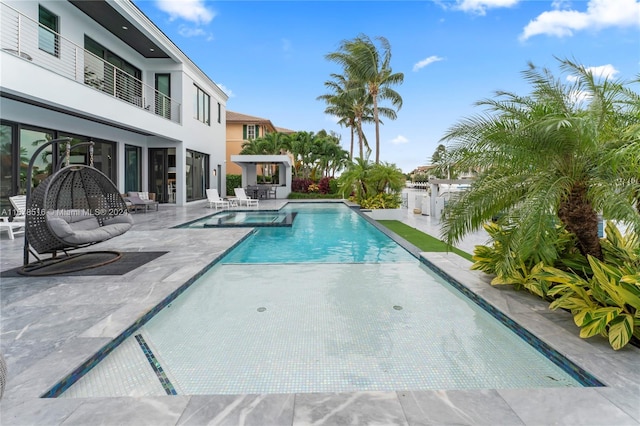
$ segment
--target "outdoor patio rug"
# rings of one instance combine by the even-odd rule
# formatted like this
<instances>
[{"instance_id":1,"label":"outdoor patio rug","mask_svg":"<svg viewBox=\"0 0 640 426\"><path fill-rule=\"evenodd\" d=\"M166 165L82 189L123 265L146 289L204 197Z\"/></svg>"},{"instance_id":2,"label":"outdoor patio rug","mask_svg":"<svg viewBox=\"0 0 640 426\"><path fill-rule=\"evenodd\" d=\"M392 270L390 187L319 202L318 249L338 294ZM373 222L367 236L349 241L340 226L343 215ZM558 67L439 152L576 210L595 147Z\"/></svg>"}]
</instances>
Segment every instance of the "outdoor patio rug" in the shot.
<instances>
[{"instance_id":1,"label":"outdoor patio rug","mask_svg":"<svg viewBox=\"0 0 640 426\"><path fill-rule=\"evenodd\" d=\"M119 252L123 255L119 260L101 266L70 272L64 272L70 269L77 269L88 266L98 264L113 258L112 254L101 252L88 252L84 256L55 265L48 266L39 271L38 274L46 273L49 276L84 276L107 275L123 275L169 252L166 251L154 251L152 252ZM12 269L0 272L0 277L4 278L13 277L30 277L17 273L22 267L18 267Z\"/></svg>"}]
</instances>

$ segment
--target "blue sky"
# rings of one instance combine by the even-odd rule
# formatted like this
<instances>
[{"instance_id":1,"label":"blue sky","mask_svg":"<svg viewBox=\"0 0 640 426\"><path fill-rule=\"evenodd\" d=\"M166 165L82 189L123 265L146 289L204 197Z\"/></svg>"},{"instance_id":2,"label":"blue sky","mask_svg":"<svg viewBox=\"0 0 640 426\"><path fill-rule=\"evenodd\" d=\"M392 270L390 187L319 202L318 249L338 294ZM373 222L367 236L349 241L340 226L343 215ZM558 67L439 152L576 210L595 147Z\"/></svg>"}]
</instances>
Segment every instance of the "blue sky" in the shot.
<instances>
[{"instance_id":1,"label":"blue sky","mask_svg":"<svg viewBox=\"0 0 640 426\"><path fill-rule=\"evenodd\" d=\"M520 75L529 62L557 70L557 57L572 59L611 78L627 80L637 77L640 71L640 0L525 1L519 0L395 1L220 1L186 0L134 0L135 4L199 67L230 96L227 105L229 110L270 119L275 126L307 131L332 130L342 135L342 145L347 150L350 141L349 130L336 125L336 118L324 115L325 104L315 98L327 92L323 83L341 68L325 59L326 54L337 50L341 41L362 34L387 37L391 45L393 71L404 73L404 84L394 87L404 99L395 121L387 120L381 127L380 160L396 164L405 172L428 163L445 131L459 120L482 111L473 103L492 96L496 90L505 90L524 95L530 91ZM371 146L375 146L375 131L371 126L364 129Z\"/></svg>"}]
</instances>

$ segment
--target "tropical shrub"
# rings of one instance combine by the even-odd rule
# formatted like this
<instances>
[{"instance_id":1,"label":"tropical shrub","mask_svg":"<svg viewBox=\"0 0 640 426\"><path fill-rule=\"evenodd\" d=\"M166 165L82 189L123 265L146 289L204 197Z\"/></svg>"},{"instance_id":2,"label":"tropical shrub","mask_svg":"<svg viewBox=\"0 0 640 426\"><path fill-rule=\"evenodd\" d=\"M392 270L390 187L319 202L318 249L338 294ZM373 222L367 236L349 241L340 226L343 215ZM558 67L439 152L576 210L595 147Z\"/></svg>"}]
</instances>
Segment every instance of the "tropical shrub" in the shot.
<instances>
[{"instance_id":1,"label":"tropical shrub","mask_svg":"<svg viewBox=\"0 0 640 426\"><path fill-rule=\"evenodd\" d=\"M376 164L366 160L356 159L356 161L342 174L338 180L338 188L343 197L348 197L354 202L359 204L364 208L398 208L401 203L400 193L405 183L404 175L394 164L384 163Z\"/></svg>"},{"instance_id":2,"label":"tropical shrub","mask_svg":"<svg viewBox=\"0 0 640 426\"><path fill-rule=\"evenodd\" d=\"M556 247L560 256L550 265L532 256L524 258L521 254L509 250L509 239L513 234L513 230L495 223L485 224L485 229L494 240L492 246L475 246L473 269L496 275L492 281L492 285L512 284L515 289L524 289L550 302L550 309L564 309L570 311L574 317L574 321L580 329L580 337L588 338L598 334L608 338L610 344L616 351L633 340L640 341L640 243L635 233L631 232L623 236L613 222L606 222L606 237L600 240L604 255L603 261L592 256L582 257L572 243L574 236L562 228L558 228ZM507 266L504 257L511 257L513 268Z\"/></svg>"},{"instance_id":3,"label":"tropical shrub","mask_svg":"<svg viewBox=\"0 0 640 426\"><path fill-rule=\"evenodd\" d=\"M319 180L318 185L320 194L321 193L326 194L330 192L330 183L329 185L330 178L328 177L324 177Z\"/></svg>"},{"instance_id":4,"label":"tropical shrub","mask_svg":"<svg viewBox=\"0 0 640 426\"><path fill-rule=\"evenodd\" d=\"M359 200L360 208L369 209L390 209L399 208L401 204L401 198L399 194L395 193L380 193L364 199Z\"/></svg>"},{"instance_id":5,"label":"tropical shrub","mask_svg":"<svg viewBox=\"0 0 640 426\"><path fill-rule=\"evenodd\" d=\"M342 197L338 194L333 194L311 193L291 192L287 198L290 199L341 199Z\"/></svg>"},{"instance_id":6,"label":"tropical shrub","mask_svg":"<svg viewBox=\"0 0 640 426\"><path fill-rule=\"evenodd\" d=\"M311 179L301 178L293 178L292 181L292 189L291 187L292 192L305 193L307 192L309 187L313 182Z\"/></svg>"},{"instance_id":7,"label":"tropical shrub","mask_svg":"<svg viewBox=\"0 0 640 426\"><path fill-rule=\"evenodd\" d=\"M329 182L329 191L327 191L331 194L337 194L339 191L338 184L338 180L336 179L330 178L328 184Z\"/></svg>"},{"instance_id":8,"label":"tropical shrub","mask_svg":"<svg viewBox=\"0 0 640 426\"><path fill-rule=\"evenodd\" d=\"M238 188L242 186L242 175L228 174L226 176L226 195L229 196L234 196L234 188Z\"/></svg>"}]
</instances>

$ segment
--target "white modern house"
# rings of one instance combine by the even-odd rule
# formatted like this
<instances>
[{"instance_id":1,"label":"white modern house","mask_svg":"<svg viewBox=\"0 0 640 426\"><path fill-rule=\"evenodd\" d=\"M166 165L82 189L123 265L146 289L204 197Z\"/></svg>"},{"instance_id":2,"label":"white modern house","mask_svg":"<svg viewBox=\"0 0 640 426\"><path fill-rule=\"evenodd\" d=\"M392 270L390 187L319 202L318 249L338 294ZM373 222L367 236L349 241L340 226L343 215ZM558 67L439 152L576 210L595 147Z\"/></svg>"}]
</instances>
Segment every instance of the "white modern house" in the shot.
<instances>
[{"instance_id":1,"label":"white modern house","mask_svg":"<svg viewBox=\"0 0 640 426\"><path fill-rule=\"evenodd\" d=\"M93 164L113 181L121 192L146 191L156 193L157 201L179 205L206 198L205 188L217 188L224 195L226 128L225 118L227 95L201 70L129 0L57 1L22 1L0 0L0 108L1 198L3 209L8 196L23 193L26 188L26 164L41 142L69 136L75 142L94 141ZM36 163L35 184L48 175L59 163L59 152L65 147L55 147L44 152ZM90 164L87 145L72 153L71 162Z\"/></svg>"}]
</instances>

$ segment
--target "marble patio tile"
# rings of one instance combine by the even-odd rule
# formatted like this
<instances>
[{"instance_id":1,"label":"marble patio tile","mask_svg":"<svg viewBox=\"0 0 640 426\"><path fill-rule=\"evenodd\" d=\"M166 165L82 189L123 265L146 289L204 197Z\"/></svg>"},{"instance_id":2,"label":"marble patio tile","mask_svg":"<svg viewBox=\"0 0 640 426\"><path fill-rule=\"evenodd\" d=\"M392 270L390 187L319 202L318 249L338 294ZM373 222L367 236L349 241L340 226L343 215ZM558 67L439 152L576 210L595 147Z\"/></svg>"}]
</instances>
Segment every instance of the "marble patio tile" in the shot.
<instances>
[{"instance_id":1,"label":"marble patio tile","mask_svg":"<svg viewBox=\"0 0 640 426\"><path fill-rule=\"evenodd\" d=\"M2 310L2 338L4 343L5 339L10 340L28 339L46 341L53 339L64 341L78 335L119 307L118 305L102 305L98 304L84 305L66 305L37 307L31 306L16 306L15 304Z\"/></svg>"},{"instance_id":2,"label":"marble patio tile","mask_svg":"<svg viewBox=\"0 0 640 426\"><path fill-rule=\"evenodd\" d=\"M624 388L597 388L596 391L635 419L640 425L640 382L637 382L635 386L631 386Z\"/></svg>"},{"instance_id":3,"label":"marble patio tile","mask_svg":"<svg viewBox=\"0 0 640 426\"><path fill-rule=\"evenodd\" d=\"M104 398L82 398L83 403L67 418L60 424L64 426L78 425L83 426L89 425L94 426L104 425L133 426L171 426L175 425L188 403L190 396L162 396L160 397L144 397L136 398L126 397Z\"/></svg>"},{"instance_id":4,"label":"marble patio tile","mask_svg":"<svg viewBox=\"0 0 640 426\"><path fill-rule=\"evenodd\" d=\"M60 305L84 305L96 303L96 294L100 295L99 304L123 304L139 290L129 282L120 282L110 276L101 276L98 282L98 278L91 282L87 282L87 277L83 277L85 282L69 280L54 287L42 291L27 298L24 298L18 302L14 303L14 306L37 306ZM71 278L81 278L79 277L68 277Z\"/></svg>"},{"instance_id":5,"label":"marble patio tile","mask_svg":"<svg viewBox=\"0 0 640 426\"><path fill-rule=\"evenodd\" d=\"M621 409L599 393L593 388L547 388L543 389L502 389L497 391L526 425L565 425L569 426L584 425L602 426L606 425L617 426L632 425L637 426L639 423Z\"/></svg>"},{"instance_id":6,"label":"marble patio tile","mask_svg":"<svg viewBox=\"0 0 640 426\"><path fill-rule=\"evenodd\" d=\"M57 339L41 340L21 339L13 341L10 345L4 345L2 349L7 365L8 377L9 379L18 375L27 369L36 362L44 358L61 347L66 342Z\"/></svg>"},{"instance_id":7,"label":"marble patio tile","mask_svg":"<svg viewBox=\"0 0 640 426\"><path fill-rule=\"evenodd\" d=\"M523 425L523 423L499 394L494 390L461 390L443 391L397 391L399 398L410 426L443 425L485 425L489 426L498 425Z\"/></svg>"},{"instance_id":8,"label":"marble patio tile","mask_svg":"<svg viewBox=\"0 0 640 426\"><path fill-rule=\"evenodd\" d=\"M292 425L294 406L294 394L270 394L268 395L226 395L192 396L177 425L192 425L196 426L203 425L223 425L288 426Z\"/></svg>"},{"instance_id":9,"label":"marble patio tile","mask_svg":"<svg viewBox=\"0 0 640 426\"><path fill-rule=\"evenodd\" d=\"M395 392L359 392L355 393L320 393L296 394L295 399L293 426L309 425L382 425L386 426L395 425L408 425L401 405Z\"/></svg>"},{"instance_id":10,"label":"marble patio tile","mask_svg":"<svg viewBox=\"0 0 640 426\"><path fill-rule=\"evenodd\" d=\"M159 299L156 303L130 303L122 306L80 334L78 337L85 338L103 338L114 339L128 329L135 321L143 316L159 303Z\"/></svg>"},{"instance_id":11,"label":"marble patio tile","mask_svg":"<svg viewBox=\"0 0 640 426\"><path fill-rule=\"evenodd\" d=\"M0 423L4 426L55 426L59 425L73 413L79 406L83 404L83 400L60 400L53 398L30 398L21 400L9 400L3 399L0 403Z\"/></svg>"},{"instance_id":12,"label":"marble patio tile","mask_svg":"<svg viewBox=\"0 0 640 426\"><path fill-rule=\"evenodd\" d=\"M640 384L640 349L628 345L617 351L610 349L609 353L591 353L588 351L577 351L571 354L571 358L585 369L593 374L608 386L614 387L633 388L637 389Z\"/></svg>"},{"instance_id":13,"label":"marble patio tile","mask_svg":"<svg viewBox=\"0 0 640 426\"><path fill-rule=\"evenodd\" d=\"M21 301L34 295L37 295L44 291L59 285L61 283L59 279L51 278L17 277L10 277L8 278L1 278L0 287L0 305L3 309L13 303Z\"/></svg>"},{"instance_id":14,"label":"marble patio tile","mask_svg":"<svg viewBox=\"0 0 640 426\"><path fill-rule=\"evenodd\" d=\"M76 368L93 355L112 339L102 338L74 338L61 345L44 357L35 361L27 368L18 374L14 375L9 370L9 379L6 385L5 392L3 399L28 398L39 397Z\"/></svg>"}]
</instances>

